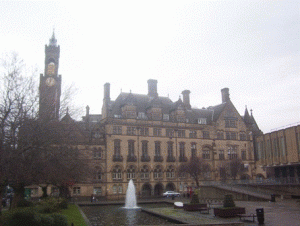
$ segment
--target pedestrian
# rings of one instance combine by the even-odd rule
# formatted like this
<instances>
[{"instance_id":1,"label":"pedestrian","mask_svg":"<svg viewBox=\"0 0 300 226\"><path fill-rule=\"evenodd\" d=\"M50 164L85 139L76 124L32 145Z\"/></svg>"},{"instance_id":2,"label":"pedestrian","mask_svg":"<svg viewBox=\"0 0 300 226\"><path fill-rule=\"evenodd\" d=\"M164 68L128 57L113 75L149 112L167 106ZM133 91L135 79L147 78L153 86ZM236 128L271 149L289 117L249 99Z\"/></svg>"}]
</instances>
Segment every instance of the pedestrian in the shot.
<instances>
[{"instance_id":1,"label":"pedestrian","mask_svg":"<svg viewBox=\"0 0 300 226\"><path fill-rule=\"evenodd\" d=\"M94 194L92 194L91 197L91 202L95 201L94 200Z\"/></svg>"}]
</instances>

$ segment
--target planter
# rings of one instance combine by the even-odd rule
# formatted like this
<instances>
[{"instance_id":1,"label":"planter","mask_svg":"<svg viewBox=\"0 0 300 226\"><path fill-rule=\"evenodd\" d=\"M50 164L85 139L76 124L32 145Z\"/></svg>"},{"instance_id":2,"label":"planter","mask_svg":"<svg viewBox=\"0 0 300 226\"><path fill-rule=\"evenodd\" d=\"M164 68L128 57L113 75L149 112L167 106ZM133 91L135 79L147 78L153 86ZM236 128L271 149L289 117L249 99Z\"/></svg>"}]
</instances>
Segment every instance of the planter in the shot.
<instances>
[{"instance_id":1,"label":"planter","mask_svg":"<svg viewBox=\"0 0 300 226\"><path fill-rule=\"evenodd\" d=\"M238 215L236 214L245 214L246 212L244 207L232 207L228 208L214 208L214 215L217 216L226 218L227 217L234 217Z\"/></svg>"},{"instance_id":2,"label":"planter","mask_svg":"<svg viewBox=\"0 0 300 226\"><path fill-rule=\"evenodd\" d=\"M186 211L197 211L204 208L207 208L207 204L183 204L183 209Z\"/></svg>"}]
</instances>

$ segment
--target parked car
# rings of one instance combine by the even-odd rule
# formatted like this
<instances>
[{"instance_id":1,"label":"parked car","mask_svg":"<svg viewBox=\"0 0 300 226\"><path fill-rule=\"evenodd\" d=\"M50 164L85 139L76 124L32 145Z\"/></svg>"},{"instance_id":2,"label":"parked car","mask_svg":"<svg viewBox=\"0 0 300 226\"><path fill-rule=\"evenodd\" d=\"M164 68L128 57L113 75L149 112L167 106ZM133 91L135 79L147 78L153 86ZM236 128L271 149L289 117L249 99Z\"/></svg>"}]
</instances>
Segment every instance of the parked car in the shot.
<instances>
[{"instance_id":1,"label":"parked car","mask_svg":"<svg viewBox=\"0 0 300 226\"><path fill-rule=\"evenodd\" d=\"M166 197L179 197L180 195L181 194L174 191L165 191L167 192L163 193L163 196Z\"/></svg>"}]
</instances>

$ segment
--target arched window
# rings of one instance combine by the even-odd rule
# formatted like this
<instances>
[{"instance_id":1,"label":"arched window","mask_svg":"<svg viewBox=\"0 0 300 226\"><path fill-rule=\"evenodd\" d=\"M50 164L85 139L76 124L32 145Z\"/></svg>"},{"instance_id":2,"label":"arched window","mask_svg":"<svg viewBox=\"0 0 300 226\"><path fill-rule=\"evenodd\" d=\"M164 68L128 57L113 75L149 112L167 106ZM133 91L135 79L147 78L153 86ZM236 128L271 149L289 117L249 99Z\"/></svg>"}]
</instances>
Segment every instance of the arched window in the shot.
<instances>
[{"instance_id":1,"label":"arched window","mask_svg":"<svg viewBox=\"0 0 300 226\"><path fill-rule=\"evenodd\" d=\"M149 179L150 177L149 169L148 166L144 165L142 169L141 170L141 179Z\"/></svg>"},{"instance_id":2,"label":"arched window","mask_svg":"<svg viewBox=\"0 0 300 226\"><path fill-rule=\"evenodd\" d=\"M135 167L131 165L127 170L127 179L135 179L136 177L136 172Z\"/></svg>"},{"instance_id":3,"label":"arched window","mask_svg":"<svg viewBox=\"0 0 300 226\"><path fill-rule=\"evenodd\" d=\"M102 176L103 176L101 168L97 167L96 166L94 177L95 180L100 181L102 180Z\"/></svg>"},{"instance_id":4,"label":"arched window","mask_svg":"<svg viewBox=\"0 0 300 226\"><path fill-rule=\"evenodd\" d=\"M101 159L102 157L102 149L100 148L94 148L93 153L94 160L95 159Z\"/></svg>"},{"instance_id":5,"label":"arched window","mask_svg":"<svg viewBox=\"0 0 300 226\"><path fill-rule=\"evenodd\" d=\"M203 149L202 158L205 159L210 159L210 149L208 147L204 147Z\"/></svg>"},{"instance_id":6,"label":"arched window","mask_svg":"<svg viewBox=\"0 0 300 226\"><path fill-rule=\"evenodd\" d=\"M171 178L175 178L175 171L173 166L168 166L166 173L166 177L170 179Z\"/></svg>"},{"instance_id":7,"label":"arched window","mask_svg":"<svg viewBox=\"0 0 300 226\"><path fill-rule=\"evenodd\" d=\"M159 165L157 165L154 170L153 172L154 176L154 179L158 179L162 178L163 174L162 173L162 167Z\"/></svg>"},{"instance_id":8,"label":"arched window","mask_svg":"<svg viewBox=\"0 0 300 226\"><path fill-rule=\"evenodd\" d=\"M120 166L117 166L113 169L112 174L113 179L116 179L114 180L118 179L122 179L122 175L121 168Z\"/></svg>"},{"instance_id":9,"label":"arched window","mask_svg":"<svg viewBox=\"0 0 300 226\"><path fill-rule=\"evenodd\" d=\"M196 147L196 143L192 142L194 143L191 143L191 156L192 158L197 156Z\"/></svg>"}]
</instances>

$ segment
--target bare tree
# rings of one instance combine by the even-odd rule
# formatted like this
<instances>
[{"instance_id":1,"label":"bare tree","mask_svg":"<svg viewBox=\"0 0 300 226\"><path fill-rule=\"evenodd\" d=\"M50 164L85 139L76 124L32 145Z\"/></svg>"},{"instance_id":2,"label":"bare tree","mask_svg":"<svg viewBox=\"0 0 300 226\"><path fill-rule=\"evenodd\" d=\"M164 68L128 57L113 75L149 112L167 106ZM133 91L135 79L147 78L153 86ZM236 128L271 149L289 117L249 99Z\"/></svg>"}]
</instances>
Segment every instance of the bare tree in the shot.
<instances>
[{"instance_id":1,"label":"bare tree","mask_svg":"<svg viewBox=\"0 0 300 226\"><path fill-rule=\"evenodd\" d=\"M18 56L16 53L8 54L3 61L2 59L0 93L1 97L0 102L0 199L2 200L2 190L8 183L14 190L14 197L12 207L15 207L19 200L23 198L25 187L34 184L53 183L60 187L69 181L73 181L77 182L80 178L82 171L86 169L80 156L75 154L79 151L64 147L72 145L69 143L76 143L76 138L73 133L76 126L67 126L62 123L53 121L46 122L38 120L38 87L35 81L35 74L27 75L23 61ZM72 87L70 87L68 92L70 99L71 95ZM68 99L68 94L64 99L67 107Z\"/></svg>"},{"instance_id":2,"label":"bare tree","mask_svg":"<svg viewBox=\"0 0 300 226\"><path fill-rule=\"evenodd\" d=\"M21 167L18 164L18 160L15 155L14 151L18 150L18 135L19 129L27 118L36 118L37 114L37 100L38 100L36 83L33 75L26 76L25 66L23 61L18 56L15 52L7 55L1 61L1 75L0 93L1 97L0 102L0 155L1 159L0 172L0 194L2 194L2 189L6 186L8 178L7 176L8 168L11 164L8 164L7 159L10 158L14 161L15 167Z\"/></svg>"},{"instance_id":3,"label":"bare tree","mask_svg":"<svg viewBox=\"0 0 300 226\"><path fill-rule=\"evenodd\" d=\"M235 180L240 175L245 171L244 165L241 159L237 158L236 159L232 159L227 161L224 161L219 164L220 178L223 180L225 180L230 177Z\"/></svg>"},{"instance_id":4,"label":"bare tree","mask_svg":"<svg viewBox=\"0 0 300 226\"><path fill-rule=\"evenodd\" d=\"M200 184L199 182L204 173L207 172L208 167L208 163L207 163L202 159L198 157L192 157L188 162L184 163L179 166L178 171L180 173L188 173L194 180L198 188L199 186L200 188Z\"/></svg>"}]
</instances>

